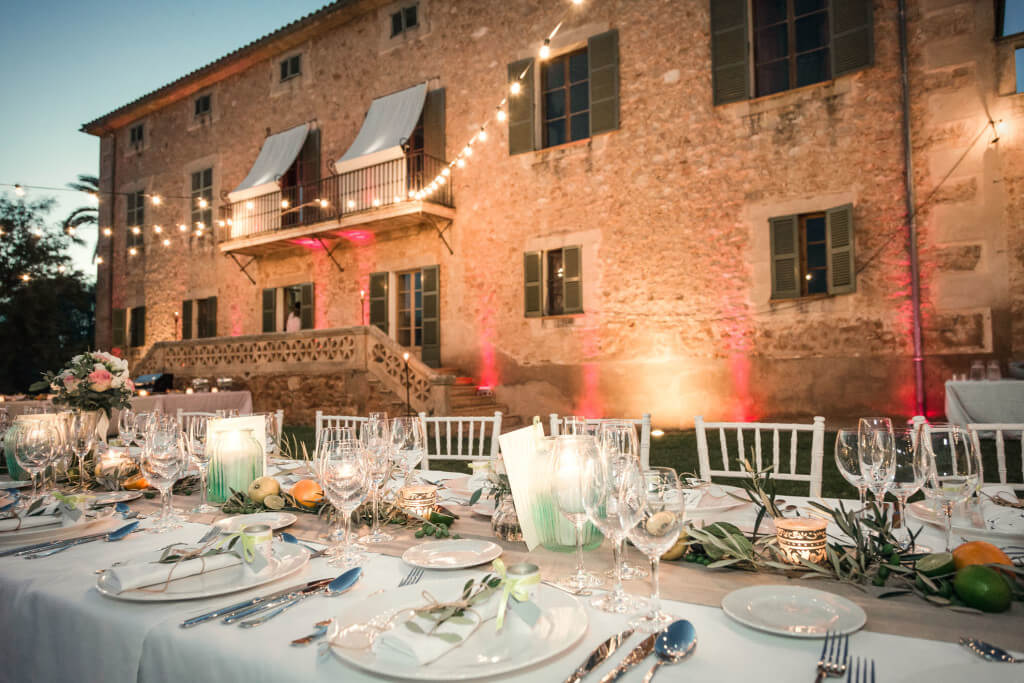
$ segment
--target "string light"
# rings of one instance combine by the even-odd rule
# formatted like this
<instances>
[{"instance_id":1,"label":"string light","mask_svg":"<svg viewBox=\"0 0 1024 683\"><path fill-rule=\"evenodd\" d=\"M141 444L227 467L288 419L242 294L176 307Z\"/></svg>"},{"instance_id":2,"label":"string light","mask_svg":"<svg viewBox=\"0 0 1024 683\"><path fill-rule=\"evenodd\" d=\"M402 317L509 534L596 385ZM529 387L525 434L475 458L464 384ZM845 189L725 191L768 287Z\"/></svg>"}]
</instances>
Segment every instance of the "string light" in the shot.
<instances>
[{"instance_id":1,"label":"string light","mask_svg":"<svg viewBox=\"0 0 1024 683\"><path fill-rule=\"evenodd\" d=\"M253 201L247 201L245 206L248 211L252 211L255 207L255 205Z\"/></svg>"},{"instance_id":2,"label":"string light","mask_svg":"<svg viewBox=\"0 0 1024 683\"><path fill-rule=\"evenodd\" d=\"M21 197L25 197L25 189L19 184L14 184L14 191L17 196Z\"/></svg>"},{"instance_id":3,"label":"string light","mask_svg":"<svg viewBox=\"0 0 1024 683\"><path fill-rule=\"evenodd\" d=\"M375 198L374 200L373 198L372 205L375 207L379 207L381 203L379 199L377 198Z\"/></svg>"},{"instance_id":4,"label":"string light","mask_svg":"<svg viewBox=\"0 0 1024 683\"><path fill-rule=\"evenodd\" d=\"M520 93L522 88L520 81L516 80L510 84L510 94L516 95Z\"/></svg>"},{"instance_id":5,"label":"string light","mask_svg":"<svg viewBox=\"0 0 1024 683\"><path fill-rule=\"evenodd\" d=\"M180 232L187 232L188 228L186 224L179 224L178 228Z\"/></svg>"},{"instance_id":6,"label":"string light","mask_svg":"<svg viewBox=\"0 0 1024 683\"><path fill-rule=\"evenodd\" d=\"M281 207L285 209L289 208L289 201L286 199L282 199L280 203Z\"/></svg>"},{"instance_id":7,"label":"string light","mask_svg":"<svg viewBox=\"0 0 1024 683\"><path fill-rule=\"evenodd\" d=\"M506 113L500 106L496 111L496 117L497 121L502 122L506 120Z\"/></svg>"},{"instance_id":8,"label":"string light","mask_svg":"<svg viewBox=\"0 0 1024 683\"><path fill-rule=\"evenodd\" d=\"M96 193L88 192L87 196L91 204L96 205L99 203L99 198Z\"/></svg>"},{"instance_id":9,"label":"string light","mask_svg":"<svg viewBox=\"0 0 1024 683\"><path fill-rule=\"evenodd\" d=\"M103 257L102 256L98 256L97 255L96 260L97 265L102 265L104 261Z\"/></svg>"},{"instance_id":10,"label":"string light","mask_svg":"<svg viewBox=\"0 0 1024 683\"><path fill-rule=\"evenodd\" d=\"M169 247L171 244L171 240L168 238L164 238L162 242L164 247Z\"/></svg>"},{"instance_id":11,"label":"string light","mask_svg":"<svg viewBox=\"0 0 1024 683\"><path fill-rule=\"evenodd\" d=\"M318 200L318 202L321 208L327 208L329 204L328 200L322 198Z\"/></svg>"},{"instance_id":12,"label":"string light","mask_svg":"<svg viewBox=\"0 0 1024 683\"><path fill-rule=\"evenodd\" d=\"M67 230L67 234L72 236L76 234L76 228L73 226L68 226Z\"/></svg>"},{"instance_id":13,"label":"string light","mask_svg":"<svg viewBox=\"0 0 1024 683\"><path fill-rule=\"evenodd\" d=\"M477 135L477 139L482 142L486 141L487 139L487 133L484 127L481 127L480 131Z\"/></svg>"},{"instance_id":14,"label":"string light","mask_svg":"<svg viewBox=\"0 0 1024 683\"><path fill-rule=\"evenodd\" d=\"M550 39L546 38L543 44L540 49L539 53L539 57L541 60L545 60L549 57L551 52L550 43Z\"/></svg>"},{"instance_id":15,"label":"string light","mask_svg":"<svg viewBox=\"0 0 1024 683\"><path fill-rule=\"evenodd\" d=\"M26 282L30 281L31 277L28 273L24 273L26 274L22 274L21 279L25 282Z\"/></svg>"},{"instance_id":16,"label":"string light","mask_svg":"<svg viewBox=\"0 0 1024 683\"><path fill-rule=\"evenodd\" d=\"M66 269L66 265L61 264L57 267L57 271L60 273L64 273Z\"/></svg>"},{"instance_id":17,"label":"string light","mask_svg":"<svg viewBox=\"0 0 1024 683\"><path fill-rule=\"evenodd\" d=\"M205 229L205 224L201 221L196 221L196 226L199 231L201 231Z\"/></svg>"},{"instance_id":18,"label":"string light","mask_svg":"<svg viewBox=\"0 0 1024 683\"><path fill-rule=\"evenodd\" d=\"M136 247L133 247L129 248L128 252L130 256L136 256L138 252L137 248Z\"/></svg>"},{"instance_id":19,"label":"string light","mask_svg":"<svg viewBox=\"0 0 1024 683\"><path fill-rule=\"evenodd\" d=\"M102 233L105 237L109 237L111 236L113 232L111 228L110 227L107 227L103 228Z\"/></svg>"},{"instance_id":20,"label":"string light","mask_svg":"<svg viewBox=\"0 0 1024 683\"><path fill-rule=\"evenodd\" d=\"M451 172L450 167L446 167L441 171L442 176L449 176Z\"/></svg>"},{"instance_id":21,"label":"string light","mask_svg":"<svg viewBox=\"0 0 1024 683\"><path fill-rule=\"evenodd\" d=\"M154 232L158 234L162 233L162 226L161 226L157 224L153 226L153 228Z\"/></svg>"},{"instance_id":22,"label":"string light","mask_svg":"<svg viewBox=\"0 0 1024 683\"><path fill-rule=\"evenodd\" d=\"M198 200L198 204L199 208L204 209L208 207L208 202L205 198L201 198Z\"/></svg>"},{"instance_id":23,"label":"string light","mask_svg":"<svg viewBox=\"0 0 1024 683\"><path fill-rule=\"evenodd\" d=\"M351 199L350 198L347 202L347 207L350 209L354 208L356 205L355 201Z\"/></svg>"},{"instance_id":24,"label":"string light","mask_svg":"<svg viewBox=\"0 0 1024 683\"><path fill-rule=\"evenodd\" d=\"M150 198L153 205L158 206L161 204L162 200L160 196L161 195L152 195Z\"/></svg>"},{"instance_id":25,"label":"string light","mask_svg":"<svg viewBox=\"0 0 1024 683\"><path fill-rule=\"evenodd\" d=\"M141 234L141 230L139 226L133 226L131 229L132 234L137 235Z\"/></svg>"},{"instance_id":26,"label":"string light","mask_svg":"<svg viewBox=\"0 0 1024 683\"><path fill-rule=\"evenodd\" d=\"M465 161L464 159L460 157L461 158L457 159L456 164L458 168L464 168L465 166Z\"/></svg>"}]
</instances>

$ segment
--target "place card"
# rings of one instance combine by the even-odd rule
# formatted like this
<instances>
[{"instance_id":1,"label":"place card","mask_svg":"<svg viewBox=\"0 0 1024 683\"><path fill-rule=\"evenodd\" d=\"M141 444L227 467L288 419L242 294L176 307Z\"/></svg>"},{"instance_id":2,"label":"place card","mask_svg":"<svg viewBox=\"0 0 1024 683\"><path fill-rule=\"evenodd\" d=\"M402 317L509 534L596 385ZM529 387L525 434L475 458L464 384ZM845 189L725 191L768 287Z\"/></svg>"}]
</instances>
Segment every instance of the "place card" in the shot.
<instances>
[{"instance_id":1,"label":"place card","mask_svg":"<svg viewBox=\"0 0 1024 683\"><path fill-rule=\"evenodd\" d=\"M538 493L545 492L549 484L544 477L536 474L546 471L546 464L540 460L540 450L537 445L544 439L543 427L538 421L529 426L503 434L498 438L524 541L531 552L541 541L540 535L533 518L532 509Z\"/></svg>"}]
</instances>

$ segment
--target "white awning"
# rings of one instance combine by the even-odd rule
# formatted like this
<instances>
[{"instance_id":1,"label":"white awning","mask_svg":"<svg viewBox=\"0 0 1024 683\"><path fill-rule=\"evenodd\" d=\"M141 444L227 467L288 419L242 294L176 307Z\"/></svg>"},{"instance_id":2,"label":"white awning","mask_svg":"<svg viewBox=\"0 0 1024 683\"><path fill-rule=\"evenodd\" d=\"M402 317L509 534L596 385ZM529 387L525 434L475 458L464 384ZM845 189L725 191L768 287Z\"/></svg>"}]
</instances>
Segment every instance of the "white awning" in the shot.
<instances>
[{"instance_id":1,"label":"white awning","mask_svg":"<svg viewBox=\"0 0 1024 683\"><path fill-rule=\"evenodd\" d=\"M424 83L419 85L373 100L357 137L343 157L334 163L334 171L339 174L363 168L403 157L404 153L401 145L409 138L421 115L428 87Z\"/></svg>"},{"instance_id":2,"label":"white awning","mask_svg":"<svg viewBox=\"0 0 1024 683\"><path fill-rule=\"evenodd\" d=\"M228 195L229 201L234 203L279 190L278 180L286 172L296 159L304 144L309 130L309 124L303 124L290 129L267 137L252 168L242 183Z\"/></svg>"}]
</instances>

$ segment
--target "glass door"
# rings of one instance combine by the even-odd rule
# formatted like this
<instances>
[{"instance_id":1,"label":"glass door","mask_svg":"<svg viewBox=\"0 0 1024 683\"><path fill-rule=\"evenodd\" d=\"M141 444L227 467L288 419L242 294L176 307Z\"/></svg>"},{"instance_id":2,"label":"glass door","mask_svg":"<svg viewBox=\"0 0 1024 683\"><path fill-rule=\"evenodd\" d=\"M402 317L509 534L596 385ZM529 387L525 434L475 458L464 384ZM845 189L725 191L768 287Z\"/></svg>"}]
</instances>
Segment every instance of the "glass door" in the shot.
<instances>
[{"instance_id":1,"label":"glass door","mask_svg":"<svg viewBox=\"0 0 1024 683\"><path fill-rule=\"evenodd\" d=\"M397 342L403 346L417 348L423 345L423 279L421 270L398 273L397 322Z\"/></svg>"}]
</instances>

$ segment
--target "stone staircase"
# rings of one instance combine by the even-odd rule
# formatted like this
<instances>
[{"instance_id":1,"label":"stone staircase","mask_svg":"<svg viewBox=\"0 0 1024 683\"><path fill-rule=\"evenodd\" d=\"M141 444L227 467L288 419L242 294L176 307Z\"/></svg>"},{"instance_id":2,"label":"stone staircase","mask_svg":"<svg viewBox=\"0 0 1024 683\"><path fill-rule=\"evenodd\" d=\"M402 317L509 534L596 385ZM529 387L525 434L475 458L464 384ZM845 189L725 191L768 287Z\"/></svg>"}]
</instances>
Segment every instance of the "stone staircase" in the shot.
<instances>
[{"instance_id":1,"label":"stone staircase","mask_svg":"<svg viewBox=\"0 0 1024 683\"><path fill-rule=\"evenodd\" d=\"M449 375L455 377L455 383L449 387L449 414L453 416L484 416L491 415L496 411L502 412L502 433L519 428L524 424L521 417L517 415L510 415L508 406L497 402L492 393L479 393L477 380L472 377L461 375L459 369L442 367L435 370L438 374Z\"/></svg>"}]
</instances>

